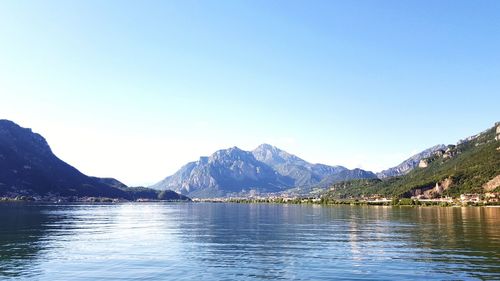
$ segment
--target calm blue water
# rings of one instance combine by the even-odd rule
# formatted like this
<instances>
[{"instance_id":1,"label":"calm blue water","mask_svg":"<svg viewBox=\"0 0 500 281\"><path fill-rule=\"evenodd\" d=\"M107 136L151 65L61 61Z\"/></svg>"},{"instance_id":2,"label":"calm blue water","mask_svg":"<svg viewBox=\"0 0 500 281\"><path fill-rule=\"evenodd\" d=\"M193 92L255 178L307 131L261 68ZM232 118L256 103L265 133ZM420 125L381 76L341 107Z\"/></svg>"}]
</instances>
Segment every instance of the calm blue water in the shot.
<instances>
[{"instance_id":1,"label":"calm blue water","mask_svg":"<svg viewBox=\"0 0 500 281\"><path fill-rule=\"evenodd\" d=\"M100 205L67 205L11 204L0 204L0 279L55 280L336 280L400 280L415 279L438 280L500 280L500 208L446 208L432 207L410 208L363 206L336 206L328 207L304 205L176 203L135 203Z\"/></svg>"}]
</instances>

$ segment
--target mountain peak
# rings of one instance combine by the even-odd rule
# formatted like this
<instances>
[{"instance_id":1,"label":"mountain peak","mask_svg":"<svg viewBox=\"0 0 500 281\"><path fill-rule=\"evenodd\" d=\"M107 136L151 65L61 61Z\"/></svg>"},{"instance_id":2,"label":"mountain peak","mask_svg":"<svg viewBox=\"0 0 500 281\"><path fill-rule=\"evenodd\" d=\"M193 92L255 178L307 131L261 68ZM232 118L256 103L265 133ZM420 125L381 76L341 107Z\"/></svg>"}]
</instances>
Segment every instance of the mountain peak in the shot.
<instances>
[{"instance_id":1,"label":"mountain peak","mask_svg":"<svg viewBox=\"0 0 500 281\"><path fill-rule=\"evenodd\" d=\"M44 137L39 134L35 133L29 128L24 128L12 121L4 119L0 119L0 140L4 145L8 145L12 147L22 144L28 146L35 148L46 153L52 153L50 147Z\"/></svg>"},{"instance_id":2,"label":"mountain peak","mask_svg":"<svg viewBox=\"0 0 500 281\"><path fill-rule=\"evenodd\" d=\"M263 143L259 145L255 150L281 150L277 148L277 147L267 143Z\"/></svg>"},{"instance_id":3,"label":"mountain peak","mask_svg":"<svg viewBox=\"0 0 500 281\"><path fill-rule=\"evenodd\" d=\"M209 157L209 161L218 161L222 159L233 160L241 159L245 158L245 159L249 157L249 152L245 151L241 149L236 146L225 149L222 149L217 151L214 153Z\"/></svg>"},{"instance_id":4,"label":"mountain peak","mask_svg":"<svg viewBox=\"0 0 500 281\"><path fill-rule=\"evenodd\" d=\"M245 151L241 149L236 146L234 146L229 148L223 149L221 149L212 154L213 155L229 155L245 153L247 151Z\"/></svg>"},{"instance_id":5,"label":"mountain peak","mask_svg":"<svg viewBox=\"0 0 500 281\"><path fill-rule=\"evenodd\" d=\"M256 149L252 151L252 153L256 159L265 163L272 166L273 165L286 163L292 161L303 161L303 160L289 153L269 144L264 143L264 144L259 145Z\"/></svg>"},{"instance_id":6,"label":"mountain peak","mask_svg":"<svg viewBox=\"0 0 500 281\"><path fill-rule=\"evenodd\" d=\"M17 124L10 120L4 119L0 119L0 125L11 125L18 126Z\"/></svg>"}]
</instances>

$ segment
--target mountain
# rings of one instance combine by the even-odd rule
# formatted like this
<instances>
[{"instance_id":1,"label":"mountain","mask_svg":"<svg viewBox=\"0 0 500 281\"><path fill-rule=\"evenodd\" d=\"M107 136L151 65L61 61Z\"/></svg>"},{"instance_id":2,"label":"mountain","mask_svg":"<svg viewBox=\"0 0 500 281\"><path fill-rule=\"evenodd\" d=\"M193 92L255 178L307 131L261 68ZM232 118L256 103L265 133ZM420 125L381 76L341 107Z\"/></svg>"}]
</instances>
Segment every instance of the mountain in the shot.
<instances>
[{"instance_id":1,"label":"mountain","mask_svg":"<svg viewBox=\"0 0 500 281\"><path fill-rule=\"evenodd\" d=\"M355 179L364 180L376 179L377 178L375 174L371 172L357 168L352 170L347 169L339 172L340 173L331 174L326 176L315 186L321 188L325 188L333 184L338 182L347 181Z\"/></svg>"},{"instance_id":2,"label":"mountain","mask_svg":"<svg viewBox=\"0 0 500 281\"><path fill-rule=\"evenodd\" d=\"M0 196L15 197L19 195L35 196L88 197L101 197L133 199L137 193L130 192L129 187L115 179L90 177L84 174L55 156L47 142L41 135L34 133L31 129L23 128L9 120L0 120ZM151 199L158 198L158 192L154 190L149 190L154 193L144 193Z\"/></svg>"},{"instance_id":3,"label":"mountain","mask_svg":"<svg viewBox=\"0 0 500 281\"><path fill-rule=\"evenodd\" d=\"M434 146L414 155L396 166L382 171L376 174L378 178L383 179L397 176L401 176L406 174L418 166L419 163L422 159L427 158L434 154L437 151L446 149L446 147L443 143L438 145Z\"/></svg>"},{"instance_id":4,"label":"mountain","mask_svg":"<svg viewBox=\"0 0 500 281\"><path fill-rule=\"evenodd\" d=\"M335 182L357 178L374 178L377 176L371 172L370 172L359 169L350 170L342 166L330 166L322 164L312 164L294 155L288 153L278 148L268 144L262 144L255 149L252 153L256 159L270 166L281 175L292 179L294 187L328 186L328 185Z\"/></svg>"},{"instance_id":5,"label":"mountain","mask_svg":"<svg viewBox=\"0 0 500 281\"><path fill-rule=\"evenodd\" d=\"M208 157L201 157L198 161L189 163L182 167L179 171L150 187L158 190L170 189L192 197L214 197L245 194L252 192L263 193L272 193L285 191L291 188L316 185L329 178L332 182L359 177L364 178L375 178L375 174L361 170L352 170L339 166L334 167L320 164L311 164L293 155L267 144L262 144L253 151L244 151L236 147L220 150Z\"/></svg>"},{"instance_id":6,"label":"mountain","mask_svg":"<svg viewBox=\"0 0 500 281\"><path fill-rule=\"evenodd\" d=\"M379 194L387 196L409 197L414 196L421 196L428 198L443 196L459 196L460 194L475 193L500 192L500 122L496 122L494 127L460 141L454 145L448 145L445 150L438 150L428 157L420 160L418 166L404 175L381 180L355 181L339 183L332 185L326 195L330 197L343 197Z\"/></svg>"},{"instance_id":7,"label":"mountain","mask_svg":"<svg viewBox=\"0 0 500 281\"><path fill-rule=\"evenodd\" d=\"M244 151L236 147L220 150L216 152L209 157L201 157L198 161L189 163L182 167L179 171L149 188L162 190L169 189L192 196L199 197L205 197L224 196L229 193L239 193L243 191L256 190L262 192L278 192L291 185L292 181L287 178L280 175L267 165L257 160L251 152Z\"/></svg>"}]
</instances>

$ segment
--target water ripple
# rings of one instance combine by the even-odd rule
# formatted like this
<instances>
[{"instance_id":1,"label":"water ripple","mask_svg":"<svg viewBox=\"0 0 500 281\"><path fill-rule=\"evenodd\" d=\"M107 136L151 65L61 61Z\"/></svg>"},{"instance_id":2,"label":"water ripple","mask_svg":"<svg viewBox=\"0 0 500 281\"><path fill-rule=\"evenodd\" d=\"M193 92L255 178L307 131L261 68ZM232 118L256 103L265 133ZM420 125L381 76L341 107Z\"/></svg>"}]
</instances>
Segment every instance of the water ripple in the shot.
<instances>
[{"instance_id":1,"label":"water ripple","mask_svg":"<svg viewBox=\"0 0 500 281\"><path fill-rule=\"evenodd\" d=\"M442 280L500 280L500 208L399 208L352 206L323 207L306 205L240 204L200 204L128 203L124 204L81 205L5 204L0 206L0 279L51 280L327 280L335 279L352 280L392 280L415 279Z\"/></svg>"}]
</instances>

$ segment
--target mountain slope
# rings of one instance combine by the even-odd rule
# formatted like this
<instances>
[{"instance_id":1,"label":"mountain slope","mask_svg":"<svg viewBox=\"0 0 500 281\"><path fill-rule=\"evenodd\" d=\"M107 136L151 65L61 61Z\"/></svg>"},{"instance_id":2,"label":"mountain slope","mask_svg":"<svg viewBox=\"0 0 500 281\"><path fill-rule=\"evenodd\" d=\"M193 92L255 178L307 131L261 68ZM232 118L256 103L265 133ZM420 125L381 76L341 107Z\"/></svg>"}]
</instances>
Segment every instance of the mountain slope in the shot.
<instances>
[{"instance_id":1,"label":"mountain slope","mask_svg":"<svg viewBox=\"0 0 500 281\"><path fill-rule=\"evenodd\" d=\"M406 174L418 166L419 163L422 159L427 158L434 154L437 151L446 149L446 146L444 144L440 144L427 149L419 153L414 155L400 164L396 166L382 171L376 174L380 179L397 176L401 176Z\"/></svg>"},{"instance_id":2,"label":"mountain slope","mask_svg":"<svg viewBox=\"0 0 500 281\"><path fill-rule=\"evenodd\" d=\"M327 196L335 197L358 196L362 195L379 194L390 196L400 196L407 197L421 195L433 197L445 195L457 196L466 193L483 193L493 191L500 191L500 123L496 123L494 127L459 142L455 145L449 145L444 152L438 151L431 156L422 160L422 165L403 176L390 178L382 181L375 181L347 184L339 184L332 186Z\"/></svg>"},{"instance_id":3,"label":"mountain slope","mask_svg":"<svg viewBox=\"0 0 500 281\"><path fill-rule=\"evenodd\" d=\"M49 145L41 135L34 133L29 129L23 128L9 120L0 120L0 196L14 197L18 195L41 196L57 196L68 197L72 196L79 197L87 196L131 199L135 199L137 193L116 179L110 178L99 178L86 176L75 168L61 160L53 154ZM142 193L146 198L155 199L159 196L156 190L148 190L153 193Z\"/></svg>"},{"instance_id":4,"label":"mountain slope","mask_svg":"<svg viewBox=\"0 0 500 281\"><path fill-rule=\"evenodd\" d=\"M244 194L251 192L267 193L272 192L280 192L294 187L313 186L323 181L335 181L356 178L372 178L377 177L372 173L357 169L352 170L339 166L334 167L320 164L311 164L295 156L270 145L263 144L253 151L244 151L236 147L217 151L209 157L201 157L198 161L188 163L171 176L150 187L158 190L169 189L194 197L211 197Z\"/></svg>"},{"instance_id":5,"label":"mountain slope","mask_svg":"<svg viewBox=\"0 0 500 281\"><path fill-rule=\"evenodd\" d=\"M25 129L10 121L6 120L0 120L0 194L5 195L12 193L44 195L50 193L62 196L94 196L117 197L126 197L126 193L120 189L114 188L98 181L83 174L73 167L67 164L55 156L44 138L38 134L34 133L29 129Z\"/></svg>"}]
</instances>

